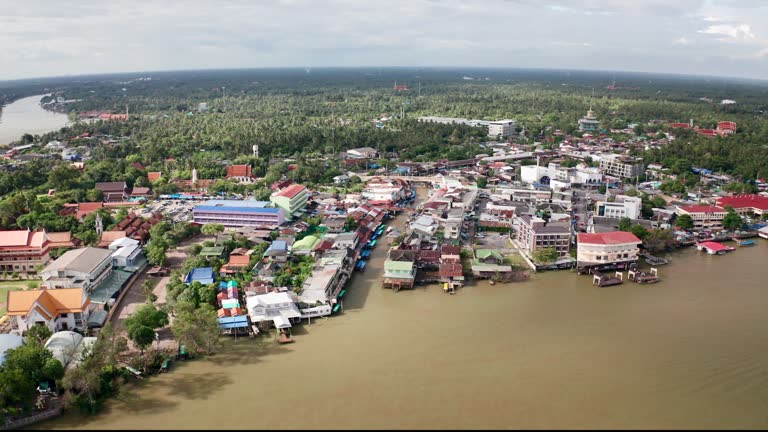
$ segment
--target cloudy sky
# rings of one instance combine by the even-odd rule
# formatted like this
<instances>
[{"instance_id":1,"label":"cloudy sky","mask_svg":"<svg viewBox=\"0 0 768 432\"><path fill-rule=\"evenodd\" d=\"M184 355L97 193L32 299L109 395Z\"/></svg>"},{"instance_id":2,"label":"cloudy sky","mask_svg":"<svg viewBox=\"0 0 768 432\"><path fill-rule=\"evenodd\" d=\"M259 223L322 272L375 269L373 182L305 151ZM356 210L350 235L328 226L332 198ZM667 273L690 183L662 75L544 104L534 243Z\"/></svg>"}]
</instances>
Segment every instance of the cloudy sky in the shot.
<instances>
[{"instance_id":1,"label":"cloudy sky","mask_svg":"<svg viewBox=\"0 0 768 432\"><path fill-rule=\"evenodd\" d=\"M297 0L134 0L130 2L83 0L0 0L0 80L91 73L189 69L297 66L468 66L564 68L686 73L757 78L768 78L768 0Z\"/></svg>"}]
</instances>

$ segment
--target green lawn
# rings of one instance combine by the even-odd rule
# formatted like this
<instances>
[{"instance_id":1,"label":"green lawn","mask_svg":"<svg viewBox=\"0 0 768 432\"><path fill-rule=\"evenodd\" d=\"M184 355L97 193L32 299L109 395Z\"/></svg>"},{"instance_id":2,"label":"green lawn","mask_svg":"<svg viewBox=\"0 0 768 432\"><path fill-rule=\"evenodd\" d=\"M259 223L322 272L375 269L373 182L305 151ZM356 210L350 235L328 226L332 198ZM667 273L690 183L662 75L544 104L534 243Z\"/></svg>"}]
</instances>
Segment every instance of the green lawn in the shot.
<instances>
[{"instance_id":1,"label":"green lawn","mask_svg":"<svg viewBox=\"0 0 768 432\"><path fill-rule=\"evenodd\" d=\"M523 257L518 253L513 253L515 254L509 255L504 257L505 264L516 266L526 266L527 264Z\"/></svg>"},{"instance_id":2,"label":"green lawn","mask_svg":"<svg viewBox=\"0 0 768 432\"><path fill-rule=\"evenodd\" d=\"M27 289L27 285L28 281L24 280L19 281L0 281L0 317L4 316L6 312L6 306L7 292L12 291ZM35 280L36 284L40 282L40 280Z\"/></svg>"}]
</instances>

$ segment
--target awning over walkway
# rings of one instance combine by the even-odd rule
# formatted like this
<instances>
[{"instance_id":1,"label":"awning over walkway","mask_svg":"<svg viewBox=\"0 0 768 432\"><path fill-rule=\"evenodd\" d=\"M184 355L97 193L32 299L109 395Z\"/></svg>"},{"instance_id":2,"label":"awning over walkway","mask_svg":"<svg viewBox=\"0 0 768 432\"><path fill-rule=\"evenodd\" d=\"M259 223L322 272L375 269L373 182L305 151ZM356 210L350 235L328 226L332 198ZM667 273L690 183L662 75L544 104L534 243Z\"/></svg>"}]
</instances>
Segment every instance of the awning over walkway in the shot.
<instances>
[{"instance_id":1,"label":"awning over walkway","mask_svg":"<svg viewBox=\"0 0 768 432\"><path fill-rule=\"evenodd\" d=\"M290 321L286 318L282 316L277 316L272 318L276 328L279 329L290 328L291 326Z\"/></svg>"}]
</instances>

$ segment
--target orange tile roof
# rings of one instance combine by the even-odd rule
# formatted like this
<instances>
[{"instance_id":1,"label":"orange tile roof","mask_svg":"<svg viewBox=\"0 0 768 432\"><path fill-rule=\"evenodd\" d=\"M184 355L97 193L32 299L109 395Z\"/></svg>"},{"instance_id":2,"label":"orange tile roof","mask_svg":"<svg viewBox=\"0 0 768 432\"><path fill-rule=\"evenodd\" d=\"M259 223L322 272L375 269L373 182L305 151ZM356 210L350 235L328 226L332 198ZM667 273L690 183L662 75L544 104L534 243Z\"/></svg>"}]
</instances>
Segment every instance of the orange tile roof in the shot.
<instances>
[{"instance_id":1,"label":"orange tile roof","mask_svg":"<svg viewBox=\"0 0 768 432\"><path fill-rule=\"evenodd\" d=\"M7 315L27 315L37 303L36 309L42 307L45 311L44 315L48 316L72 312L81 312L85 310L90 302L88 298L83 303L83 288L53 289L44 289L37 290L9 291L7 297Z\"/></svg>"},{"instance_id":2,"label":"orange tile roof","mask_svg":"<svg viewBox=\"0 0 768 432\"><path fill-rule=\"evenodd\" d=\"M250 257L245 255L231 255L228 263L227 264L228 266L237 267L244 267L248 265L250 261Z\"/></svg>"},{"instance_id":3,"label":"orange tile roof","mask_svg":"<svg viewBox=\"0 0 768 432\"><path fill-rule=\"evenodd\" d=\"M147 175L148 180L151 182L153 182L161 178L162 173L160 172L148 172Z\"/></svg>"},{"instance_id":4,"label":"orange tile roof","mask_svg":"<svg viewBox=\"0 0 768 432\"><path fill-rule=\"evenodd\" d=\"M276 196L280 196L285 197L290 199L294 197L306 189L306 187L302 185L298 184L293 184L275 193Z\"/></svg>"}]
</instances>

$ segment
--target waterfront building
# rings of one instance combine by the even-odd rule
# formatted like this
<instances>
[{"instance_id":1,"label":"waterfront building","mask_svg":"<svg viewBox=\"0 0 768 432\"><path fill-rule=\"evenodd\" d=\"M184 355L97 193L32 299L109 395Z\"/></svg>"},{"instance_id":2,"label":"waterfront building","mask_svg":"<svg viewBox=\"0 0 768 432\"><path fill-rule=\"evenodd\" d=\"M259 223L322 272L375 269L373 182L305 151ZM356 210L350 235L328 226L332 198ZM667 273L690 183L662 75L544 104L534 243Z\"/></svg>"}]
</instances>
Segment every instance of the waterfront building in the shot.
<instances>
[{"instance_id":1,"label":"waterfront building","mask_svg":"<svg viewBox=\"0 0 768 432\"><path fill-rule=\"evenodd\" d=\"M390 249L387 259L384 264L383 284L384 288L391 288L396 291L403 288L412 288L414 284L416 274L415 255L415 251L403 249Z\"/></svg>"},{"instance_id":2,"label":"waterfront building","mask_svg":"<svg viewBox=\"0 0 768 432\"><path fill-rule=\"evenodd\" d=\"M593 233L579 233L577 239L577 262L579 266L601 265L614 264L626 264L638 261L638 246L643 242L633 234L628 232L617 231L615 232Z\"/></svg>"},{"instance_id":3,"label":"waterfront building","mask_svg":"<svg viewBox=\"0 0 768 432\"><path fill-rule=\"evenodd\" d=\"M51 248L49 240L45 231L34 232L28 229L24 230L0 231L0 271L11 273L15 272L22 273L36 273L38 265L43 265L49 262L50 258L49 252Z\"/></svg>"},{"instance_id":4,"label":"waterfront building","mask_svg":"<svg viewBox=\"0 0 768 432\"><path fill-rule=\"evenodd\" d=\"M606 155L600 159L600 168L605 174L621 178L633 178L638 177L644 173L644 166L641 158L637 158L614 154L612 155Z\"/></svg>"},{"instance_id":5,"label":"waterfront building","mask_svg":"<svg viewBox=\"0 0 768 432\"><path fill-rule=\"evenodd\" d=\"M277 207L283 209L286 217L290 218L297 214L302 212L306 206L309 196L309 192L305 186L298 184L293 184L270 195L270 201Z\"/></svg>"},{"instance_id":6,"label":"waterfront building","mask_svg":"<svg viewBox=\"0 0 768 432\"><path fill-rule=\"evenodd\" d=\"M311 276L306 279L303 285L299 300L304 303L311 305L320 304L335 304L341 291L346 284L350 277L355 264L355 253L350 249L337 249L326 250L321 258L317 260Z\"/></svg>"},{"instance_id":7,"label":"waterfront building","mask_svg":"<svg viewBox=\"0 0 768 432\"><path fill-rule=\"evenodd\" d=\"M581 118L578 122L578 126L580 131L595 131L599 130L600 123L597 119L593 111L589 109L585 117Z\"/></svg>"},{"instance_id":8,"label":"waterfront building","mask_svg":"<svg viewBox=\"0 0 768 432\"><path fill-rule=\"evenodd\" d=\"M723 207L729 205L733 207L736 213L742 215L751 212L759 216L766 214L768 214L768 197L756 194L740 194L731 196L718 198L717 201L717 205Z\"/></svg>"},{"instance_id":9,"label":"waterfront building","mask_svg":"<svg viewBox=\"0 0 768 432\"><path fill-rule=\"evenodd\" d=\"M616 201L600 201L596 202L597 212L595 216L620 219L625 217L634 220L640 218L642 207L642 201L640 197L634 197L623 195L616 196Z\"/></svg>"},{"instance_id":10,"label":"waterfront building","mask_svg":"<svg viewBox=\"0 0 768 432\"><path fill-rule=\"evenodd\" d=\"M301 319L301 313L296 303L293 293L285 292L270 292L266 294L256 295L246 295L246 309L252 323L257 324L264 322L271 322L276 328L286 327L290 327L290 320Z\"/></svg>"},{"instance_id":11,"label":"waterfront building","mask_svg":"<svg viewBox=\"0 0 768 432\"><path fill-rule=\"evenodd\" d=\"M520 251L525 254L530 258L539 249L553 247L558 253L559 257L563 257L568 256L569 252L571 230L568 221L549 222L537 216L521 215L515 215L515 226L517 234L517 241L520 247Z\"/></svg>"},{"instance_id":12,"label":"waterfront building","mask_svg":"<svg viewBox=\"0 0 768 432\"><path fill-rule=\"evenodd\" d=\"M44 289L9 291L7 295L7 314L11 319L11 334L23 335L32 325L44 325L54 332L73 329L85 331L89 313L88 308L90 301L83 288Z\"/></svg>"},{"instance_id":13,"label":"waterfront building","mask_svg":"<svg viewBox=\"0 0 768 432\"><path fill-rule=\"evenodd\" d=\"M112 273L112 250L92 247L86 247L65 252L62 256L47 265L41 272L42 284L50 289L61 288L81 288L87 291L91 291L95 288Z\"/></svg>"},{"instance_id":14,"label":"waterfront building","mask_svg":"<svg viewBox=\"0 0 768 432\"><path fill-rule=\"evenodd\" d=\"M361 194L362 197L370 201L385 203L391 203L399 201L406 198L407 182L398 179L392 178L374 177L368 181Z\"/></svg>"},{"instance_id":15,"label":"waterfront building","mask_svg":"<svg viewBox=\"0 0 768 432\"><path fill-rule=\"evenodd\" d=\"M199 224L214 223L218 223L230 227L257 226L262 226L270 228L276 228L285 222L286 215L284 209L280 208L270 207L270 202L249 200L242 201L236 200L210 200L204 204L196 206L193 211L194 222Z\"/></svg>"},{"instance_id":16,"label":"waterfront building","mask_svg":"<svg viewBox=\"0 0 768 432\"><path fill-rule=\"evenodd\" d=\"M677 207L676 212L678 216L686 214L692 218L695 230L723 230L723 218L727 215L727 211L724 207L705 205L691 205L689 206L681 206Z\"/></svg>"}]
</instances>

